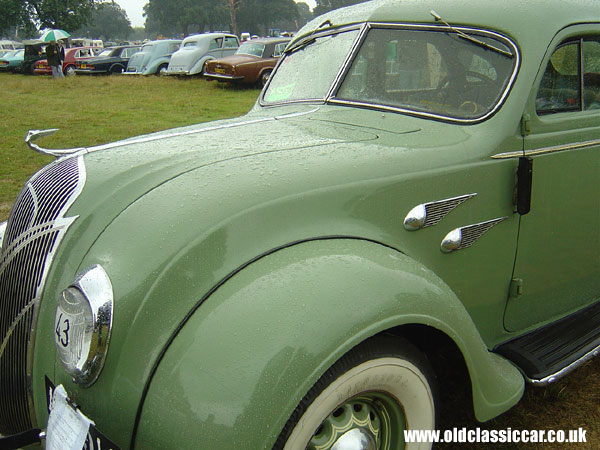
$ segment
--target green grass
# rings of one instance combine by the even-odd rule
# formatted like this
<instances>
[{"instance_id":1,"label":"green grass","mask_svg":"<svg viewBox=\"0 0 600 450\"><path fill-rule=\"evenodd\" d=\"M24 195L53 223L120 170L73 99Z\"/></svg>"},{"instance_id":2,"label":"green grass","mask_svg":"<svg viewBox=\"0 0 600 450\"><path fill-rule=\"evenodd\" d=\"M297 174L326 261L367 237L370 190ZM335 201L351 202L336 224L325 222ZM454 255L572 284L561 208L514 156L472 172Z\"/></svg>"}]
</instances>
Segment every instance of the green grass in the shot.
<instances>
[{"instance_id":1,"label":"green grass","mask_svg":"<svg viewBox=\"0 0 600 450\"><path fill-rule=\"evenodd\" d=\"M225 85L207 82L201 79L183 80L169 78L87 77L81 76L63 80L53 80L48 77L31 77L0 73L3 101L0 128L0 221L6 220L11 205L25 181L45 163L53 159L32 151L22 142L28 129L61 128L58 133L42 140L43 147L66 148L101 144L124 138L183 125L242 115L250 109L258 94L257 90L235 89ZM445 426L473 429L478 426L488 429L530 429L565 430L583 427L587 430L588 443L575 446L567 444L505 444L492 447L488 444L457 444L440 446L439 448L483 449L538 449L575 448L585 450L597 450L600 440L600 357L548 388L528 387L521 402L505 414L485 424L478 424L467 413L470 407L469 396L465 391L443 392L444 396L452 398L459 404L444 412Z\"/></svg>"},{"instance_id":2,"label":"green grass","mask_svg":"<svg viewBox=\"0 0 600 450\"><path fill-rule=\"evenodd\" d=\"M54 159L30 150L24 142L27 131L31 129L60 128L59 132L42 140L40 146L50 148L68 148L97 145L120 139L185 125L242 115L251 108L259 92L255 89L238 89L226 85L197 78L186 80L167 77L79 76L56 80L46 76L28 76L0 73L0 85L2 89L2 119L0 125L0 221L6 220L11 205L26 180L41 167Z\"/></svg>"}]
</instances>

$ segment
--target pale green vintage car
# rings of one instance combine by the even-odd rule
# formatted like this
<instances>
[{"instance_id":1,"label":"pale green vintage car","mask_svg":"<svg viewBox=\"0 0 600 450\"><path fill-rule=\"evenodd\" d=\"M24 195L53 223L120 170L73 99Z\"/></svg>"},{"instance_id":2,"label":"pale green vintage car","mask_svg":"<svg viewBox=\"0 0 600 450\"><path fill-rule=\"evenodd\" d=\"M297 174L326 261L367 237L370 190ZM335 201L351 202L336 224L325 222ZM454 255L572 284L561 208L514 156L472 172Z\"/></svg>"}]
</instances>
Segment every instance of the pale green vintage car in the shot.
<instances>
[{"instance_id":1,"label":"pale green vintage car","mask_svg":"<svg viewBox=\"0 0 600 450\"><path fill-rule=\"evenodd\" d=\"M152 134L97 147L50 151L35 140L56 130L32 131L25 140L36 150L55 155L57 160L32 177L18 198L3 229L0 268L0 432L17 445L38 440L42 429L47 448L75 448L114 449L425 449L433 444L407 442L404 431L436 429L437 390L447 388L445 367L465 366L476 419L488 421L518 403L526 383L548 384L600 353L600 107L600 3L586 0L452 1L389 0L364 3L332 12L311 21L289 45L253 110L244 117Z\"/></svg>"}]
</instances>

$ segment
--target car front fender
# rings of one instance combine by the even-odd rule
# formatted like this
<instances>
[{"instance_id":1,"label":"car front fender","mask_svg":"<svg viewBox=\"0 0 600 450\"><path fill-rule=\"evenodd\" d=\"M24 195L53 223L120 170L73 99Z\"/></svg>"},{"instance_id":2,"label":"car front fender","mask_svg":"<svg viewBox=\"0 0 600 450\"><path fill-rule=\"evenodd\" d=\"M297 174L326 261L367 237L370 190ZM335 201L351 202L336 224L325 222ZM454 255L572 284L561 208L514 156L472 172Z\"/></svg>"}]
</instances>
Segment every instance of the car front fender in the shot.
<instances>
[{"instance_id":1,"label":"car front fender","mask_svg":"<svg viewBox=\"0 0 600 450\"><path fill-rule=\"evenodd\" d=\"M183 322L165 350L148 383L135 438L136 449L164 445L174 448L270 448L296 406L321 375L345 353L364 340L388 329L406 324L422 324L441 331L451 338L462 352L471 376L476 414L480 420L486 420L508 409L518 401L523 392L523 378L513 365L488 351L470 317L454 294L435 274L402 253L374 242L345 238L331 238L298 243L278 250L254 261L235 273L201 300Z\"/></svg>"}]
</instances>

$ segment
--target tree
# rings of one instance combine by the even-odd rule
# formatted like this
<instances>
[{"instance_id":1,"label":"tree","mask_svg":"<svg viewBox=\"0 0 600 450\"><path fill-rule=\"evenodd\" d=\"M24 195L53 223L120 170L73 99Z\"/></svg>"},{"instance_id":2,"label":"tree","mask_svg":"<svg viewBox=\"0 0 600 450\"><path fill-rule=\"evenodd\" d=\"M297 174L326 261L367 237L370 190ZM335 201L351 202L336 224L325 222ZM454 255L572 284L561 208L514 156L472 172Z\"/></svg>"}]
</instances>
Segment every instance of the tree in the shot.
<instances>
[{"instance_id":1,"label":"tree","mask_svg":"<svg viewBox=\"0 0 600 450\"><path fill-rule=\"evenodd\" d=\"M224 0L149 0L144 9L144 15L146 18L146 30L149 32L157 32L167 35L172 34L174 29L186 36L190 34L190 32L194 27L199 32L203 32L208 25L211 29L215 24L224 24L229 21L228 12L228 7Z\"/></svg>"},{"instance_id":2,"label":"tree","mask_svg":"<svg viewBox=\"0 0 600 450\"><path fill-rule=\"evenodd\" d=\"M237 11L240 7L242 0L227 0L230 14L231 29L234 34L239 35L239 32L237 20Z\"/></svg>"},{"instance_id":3,"label":"tree","mask_svg":"<svg viewBox=\"0 0 600 450\"><path fill-rule=\"evenodd\" d=\"M124 10L117 4L113 1L98 4L91 16L89 22L73 34L82 34L88 37L105 39L105 41L114 40L119 38L126 39L132 31L131 24Z\"/></svg>"},{"instance_id":4,"label":"tree","mask_svg":"<svg viewBox=\"0 0 600 450\"><path fill-rule=\"evenodd\" d=\"M242 4L239 10L238 17L240 28L253 34L266 35L269 28L279 20L295 21L298 17L298 9L296 3L292 0L242 0Z\"/></svg>"},{"instance_id":5,"label":"tree","mask_svg":"<svg viewBox=\"0 0 600 450\"><path fill-rule=\"evenodd\" d=\"M313 11L314 15L317 16L326 12L343 7L363 2L367 0L316 0L317 5Z\"/></svg>"},{"instance_id":6,"label":"tree","mask_svg":"<svg viewBox=\"0 0 600 450\"><path fill-rule=\"evenodd\" d=\"M5 30L9 28L17 26L22 29L30 28L35 24L39 29L50 28L59 28L69 31L75 30L85 23L88 22L97 0L0 0L0 29Z\"/></svg>"}]
</instances>

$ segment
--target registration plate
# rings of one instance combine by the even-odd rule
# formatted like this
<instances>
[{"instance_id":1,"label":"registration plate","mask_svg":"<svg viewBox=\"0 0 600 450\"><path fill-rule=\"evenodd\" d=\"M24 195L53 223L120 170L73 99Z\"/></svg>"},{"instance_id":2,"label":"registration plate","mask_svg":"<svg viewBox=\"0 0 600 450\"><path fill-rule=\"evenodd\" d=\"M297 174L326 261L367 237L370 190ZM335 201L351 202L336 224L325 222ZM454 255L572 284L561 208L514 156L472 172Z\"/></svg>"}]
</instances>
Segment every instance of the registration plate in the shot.
<instances>
[{"instance_id":1,"label":"registration plate","mask_svg":"<svg viewBox=\"0 0 600 450\"><path fill-rule=\"evenodd\" d=\"M82 411L72 406L68 398L66 391L62 385L54 387L51 381L46 376L46 387L49 416L46 433L46 450L102 450L106 449L121 450L118 446L97 430L93 421L84 415Z\"/></svg>"},{"instance_id":2,"label":"registration plate","mask_svg":"<svg viewBox=\"0 0 600 450\"><path fill-rule=\"evenodd\" d=\"M224 74L226 73L225 69L221 68L215 68L215 72L220 74Z\"/></svg>"},{"instance_id":3,"label":"registration plate","mask_svg":"<svg viewBox=\"0 0 600 450\"><path fill-rule=\"evenodd\" d=\"M82 69L86 69L87 68L86 64L81 64L80 67Z\"/></svg>"}]
</instances>

